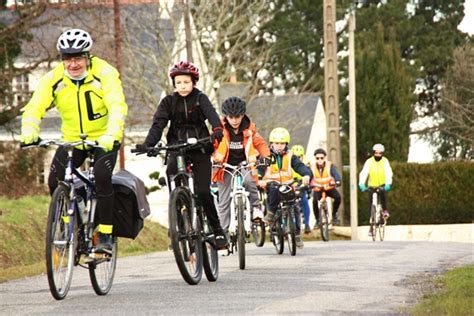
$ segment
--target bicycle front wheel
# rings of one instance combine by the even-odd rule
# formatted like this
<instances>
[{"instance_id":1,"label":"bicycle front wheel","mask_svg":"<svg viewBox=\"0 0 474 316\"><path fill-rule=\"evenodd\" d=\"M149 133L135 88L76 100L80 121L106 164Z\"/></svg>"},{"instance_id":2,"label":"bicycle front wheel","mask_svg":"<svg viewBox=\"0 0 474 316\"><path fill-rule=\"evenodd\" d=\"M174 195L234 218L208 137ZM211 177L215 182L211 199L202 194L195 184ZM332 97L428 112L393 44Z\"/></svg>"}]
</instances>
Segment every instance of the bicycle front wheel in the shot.
<instances>
[{"instance_id":1,"label":"bicycle front wheel","mask_svg":"<svg viewBox=\"0 0 474 316\"><path fill-rule=\"evenodd\" d=\"M271 229L272 242L276 250L277 254L282 254L284 250L284 236L283 229L281 223L281 219L277 217L275 223L271 226L270 231Z\"/></svg>"},{"instance_id":2,"label":"bicycle front wheel","mask_svg":"<svg viewBox=\"0 0 474 316\"><path fill-rule=\"evenodd\" d=\"M187 187L177 187L171 193L169 201L169 228L171 243L176 262L183 278L188 284L193 285L197 284L201 281L203 267L202 242L200 235L200 228L193 226L193 216L195 216L192 192Z\"/></svg>"},{"instance_id":3,"label":"bicycle front wheel","mask_svg":"<svg viewBox=\"0 0 474 316\"><path fill-rule=\"evenodd\" d=\"M265 223L262 221L258 222L253 222L252 225L252 233L255 244L257 247L261 247L264 245L265 241Z\"/></svg>"},{"instance_id":4,"label":"bicycle front wheel","mask_svg":"<svg viewBox=\"0 0 474 316\"><path fill-rule=\"evenodd\" d=\"M295 220L295 216L293 212L288 211L287 210L286 215L287 235L288 245L291 256L295 256L296 254L296 234L295 229L296 231L295 224L296 226Z\"/></svg>"},{"instance_id":5,"label":"bicycle front wheel","mask_svg":"<svg viewBox=\"0 0 474 316\"><path fill-rule=\"evenodd\" d=\"M372 240L375 241L376 241L376 233L377 233L376 229L378 225L377 226L376 212L376 208L373 204L371 207L371 208L370 229L372 233Z\"/></svg>"},{"instance_id":6,"label":"bicycle front wheel","mask_svg":"<svg viewBox=\"0 0 474 316\"><path fill-rule=\"evenodd\" d=\"M202 228L203 226L204 236L202 244L203 250L202 248L203 254L203 266L206 277L208 281L213 282L217 280L218 276L219 267L218 256L218 252L217 247L215 243L215 239L214 235L210 230L207 224L206 220L202 220L201 223Z\"/></svg>"},{"instance_id":7,"label":"bicycle front wheel","mask_svg":"<svg viewBox=\"0 0 474 316\"><path fill-rule=\"evenodd\" d=\"M319 226L322 240L326 242L329 241L329 222L327 204L326 202L323 202L319 210L320 211L320 215Z\"/></svg>"},{"instance_id":8,"label":"bicycle front wheel","mask_svg":"<svg viewBox=\"0 0 474 316\"><path fill-rule=\"evenodd\" d=\"M70 288L72 279L77 235L76 222L74 218L67 213L70 206L69 189L65 186L60 184L53 193L48 215L46 235L46 264L48 281L51 294L56 300L61 300L65 298Z\"/></svg>"},{"instance_id":9,"label":"bicycle front wheel","mask_svg":"<svg viewBox=\"0 0 474 316\"><path fill-rule=\"evenodd\" d=\"M112 286L116 267L117 255L118 248L117 237L113 237L112 254L108 255L96 254L94 261L88 263L89 273L90 279L94 290L97 295L106 295L110 290Z\"/></svg>"},{"instance_id":10,"label":"bicycle front wheel","mask_svg":"<svg viewBox=\"0 0 474 316\"><path fill-rule=\"evenodd\" d=\"M236 196L236 206L237 220L238 228L237 226L238 233L237 242L239 262L239 267L241 270L245 269L246 262L245 261L245 252L246 234L244 221L245 221L244 217L245 211L245 206L242 196Z\"/></svg>"}]
</instances>

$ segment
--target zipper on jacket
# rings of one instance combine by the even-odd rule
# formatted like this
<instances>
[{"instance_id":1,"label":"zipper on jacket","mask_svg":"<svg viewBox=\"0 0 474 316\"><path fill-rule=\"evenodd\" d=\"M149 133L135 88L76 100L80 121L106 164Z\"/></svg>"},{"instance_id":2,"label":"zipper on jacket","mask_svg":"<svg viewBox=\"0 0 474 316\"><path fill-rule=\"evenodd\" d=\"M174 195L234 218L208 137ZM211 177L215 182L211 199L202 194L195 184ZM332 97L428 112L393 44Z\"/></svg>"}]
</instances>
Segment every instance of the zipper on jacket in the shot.
<instances>
[{"instance_id":1,"label":"zipper on jacket","mask_svg":"<svg viewBox=\"0 0 474 316\"><path fill-rule=\"evenodd\" d=\"M77 89L77 102L79 114L79 122L81 134L84 134L82 120L82 115L80 105L80 86L79 82L76 83ZM86 150L85 146L83 144L83 150Z\"/></svg>"},{"instance_id":2,"label":"zipper on jacket","mask_svg":"<svg viewBox=\"0 0 474 316\"><path fill-rule=\"evenodd\" d=\"M184 102L185 110L186 124L190 123L189 122L188 115L187 103L185 98L183 98ZM186 129L186 137L188 140L189 136L189 132L187 128Z\"/></svg>"}]
</instances>

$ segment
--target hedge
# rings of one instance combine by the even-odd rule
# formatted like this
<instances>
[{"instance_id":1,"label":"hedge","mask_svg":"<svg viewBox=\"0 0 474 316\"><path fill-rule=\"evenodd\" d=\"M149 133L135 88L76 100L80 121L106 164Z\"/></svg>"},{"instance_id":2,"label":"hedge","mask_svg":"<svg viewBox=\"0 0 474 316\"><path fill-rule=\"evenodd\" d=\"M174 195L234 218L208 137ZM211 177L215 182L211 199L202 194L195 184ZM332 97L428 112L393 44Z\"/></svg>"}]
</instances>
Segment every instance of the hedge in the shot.
<instances>
[{"instance_id":1,"label":"hedge","mask_svg":"<svg viewBox=\"0 0 474 316\"><path fill-rule=\"evenodd\" d=\"M443 162L428 164L404 163L391 163L394 174L392 190L386 193L388 209L391 213L390 224L396 225L413 224L439 224L472 223L474 212L474 163L467 161L462 162ZM358 225L368 224L368 194L358 191ZM349 170L343 172L344 180L344 202L346 223L350 223L350 213Z\"/></svg>"}]
</instances>

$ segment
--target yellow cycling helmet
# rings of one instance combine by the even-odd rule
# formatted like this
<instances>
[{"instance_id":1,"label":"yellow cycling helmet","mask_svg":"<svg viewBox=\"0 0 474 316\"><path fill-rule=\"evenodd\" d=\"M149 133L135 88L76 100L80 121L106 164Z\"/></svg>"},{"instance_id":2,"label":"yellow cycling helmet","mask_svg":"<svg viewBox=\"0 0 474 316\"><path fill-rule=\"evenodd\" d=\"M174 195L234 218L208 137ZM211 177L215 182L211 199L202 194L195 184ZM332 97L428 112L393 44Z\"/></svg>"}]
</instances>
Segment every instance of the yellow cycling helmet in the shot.
<instances>
[{"instance_id":1,"label":"yellow cycling helmet","mask_svg":"<svg viewBox=\"0 0 474 316\"><path fill-rule=\"evenodd\" d=\"M269 139L270 143L289 143L290 141L290 134L287 129L279 127L274 129L273 129L270 134Z\"/></svg>"},{"instance_id":2,"label":"yellow cycling helmet","mask_svg":"<svg viewBox=\"0 0 474 316\"><path fill-rule=\"evenodd\" d=\"M304 156L305 152L305 150L303 146L301 145L295 145L291 147L291 149L292 153L298 157L300 157Z\"/></svg>"}]
</instances>

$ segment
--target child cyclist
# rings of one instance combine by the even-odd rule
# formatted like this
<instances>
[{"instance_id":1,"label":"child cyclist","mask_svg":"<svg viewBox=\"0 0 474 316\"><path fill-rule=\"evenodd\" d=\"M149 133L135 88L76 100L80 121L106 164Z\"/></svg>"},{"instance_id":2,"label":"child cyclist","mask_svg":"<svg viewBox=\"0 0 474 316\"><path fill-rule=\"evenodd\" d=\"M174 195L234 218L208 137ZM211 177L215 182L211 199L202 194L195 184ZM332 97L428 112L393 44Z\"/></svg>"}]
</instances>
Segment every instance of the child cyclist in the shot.
<instances>
[{"instance_id":1,"label":"child cyclist","mask_svg":"<svg viewBox=\"0 0 474 316\"><path fill-rule=\"evenodd\" d=\"M162 99L154 115L152 125L143 144L136 145L137 150L144 151L148 147L153 147L160 141L163 131L170 120L170 126L166 135L168 144L173 144L183 142L192 137L203 138L210 135L205 123L206 118L213 127L212 139L220 141L223 136L223 131L219 116L215 110L207 96L195 87L196 83L199 79L199 70L193 63L181 60L170 69L169 74L176 91ZM211 227L215 235L217 247L221 249L226 248L228 244L227 239L221 227L213 197L210 191L212 164L210 158L213 149L212 144L206 148L189 151L186 156L193 164L193 170L195 177L195 186L197 195L202 204ZM175 154L170 154L167 160L167 177L177 173Z\"/></svg>"},{"instance_id":2,"label":"child cyclist","mask_svg":"<svg viewBox=\"0 0 474 316\"><path fill-rule=\"evenodd\" d=\"M265 222L272 223L279 203L279 185L293 182L293 170L302 176L302 184L309 184L312 177L312 172L300 159L291 153L288 148L288 144L290 141L290 133L284 128L279 127L272 130L269 137L271 154L272 154L270 166L259 170L263 175L262 180L258 182L261 187L266 187L267 197L268 211L264 219ZM300 214L296 214L297 216L296 239L297 245L300 249L304 246L300 234Z\"/></svg>"},{"instance_id":3,"label":"child cyclist","mask_svg":"<svg viewBox=\"0 0 474 316\"><path fill-rule=\"evenodd\" d=\"M255 124L251 122L249 118L246 114L246 105L245 101L237 97L230 97L225 100L222 105L222 113L225 115L224 120L224 135L222 140L213 154L213 159L216 164L226 163L231 165L236 166L245 161L249 163L257 161L257 157L270 157L270 151L263 137L257 132ZM223 228L227 233L230 223L230 208L232 185L232 176L222 168L214 169L212 181L217 182L219 195L219 217ZM254 166L244 179L244 186L249 194L249 198L252 208L252 219L255 221L263 220L263 213L261 209L256 182L258 179L258 172Z\"/></svg>"},{"instance_id":4,"label":"child cyclist","mask_svg":"<svg viewBox=\"0 0 474 316\"><path fill-rule=\"evenodd\" d=\"M309 224L310 214L311 212L308 199L308 195L307 192L303 192L306 193L301 196L300 204L303 211L305 228L304 229L305 234L307 234L311 233L311 229ZM307 162L304 156L305 152L305 150L303 146L298 144L291 147L291 149L292 153L302 161L305 165L309 166L309 162ZM293 170L293 177L296 179L300 179L303 177L297 173Z\"/></svg>"}]
</instances>

